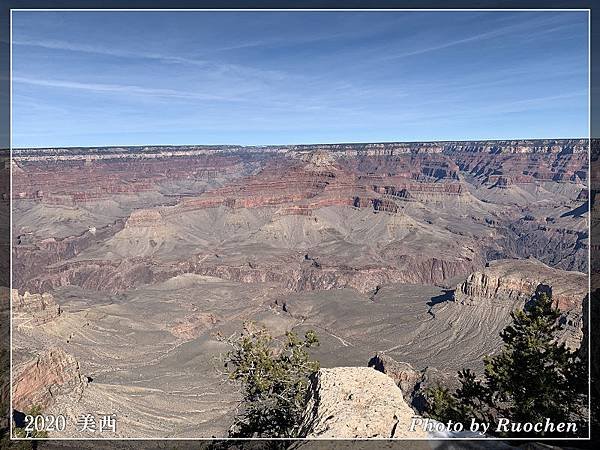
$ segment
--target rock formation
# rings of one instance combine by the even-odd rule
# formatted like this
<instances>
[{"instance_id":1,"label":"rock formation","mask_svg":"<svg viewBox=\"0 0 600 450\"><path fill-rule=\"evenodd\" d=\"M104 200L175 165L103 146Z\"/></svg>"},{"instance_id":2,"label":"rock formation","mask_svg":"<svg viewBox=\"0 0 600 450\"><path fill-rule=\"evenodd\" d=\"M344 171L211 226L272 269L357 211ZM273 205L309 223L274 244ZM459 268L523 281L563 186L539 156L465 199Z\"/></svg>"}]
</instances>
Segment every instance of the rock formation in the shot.
<instances>
[{"instance_id":1,"label":"rock formation","mask_svg":"<svg viewBox=\"0 0 600 450\"><path fill-rule=\"evenodd\" d=\"M27 291L21 296L17 289L12 289L12 303L13 313L17 317L13 317L14 322L17 326L24 322L31 325L40 325L49 322L58 317L61 313L61 308L56 303L53 296L49 293L37 294L31 294Z\"/></svg>"},{"instance_id":2,"label":"rock formation","mask_svg":"<svg viewBox=\"0 0 600 450\"><path fill-rule=\"evenodd\" d=\"M454 296L455 301L465 304L471 304L484 301L525 303L529 301L541 284L549 287L554 301L561 310L566 311L581 307L582 301L588 292L587 277L584 273L567 272L549 267L537 260L531 258L526 260L506 260L494 261L482 270L475 272L468 276L466 280L457 286Z\"/></svg>"},{"instance_id":3,"label":"rock formation","mask_svg":"<svg viewBox=\"0 0 600 450\"><path fill-rule=\"evenodd\" d=\"M151 228L160 226L164 224L162 216L158 210L135 210L129 217L125 223L125 228L140 227L147 227Z\"/></svg>"},{"instance_id":4,"label":"rock formation","mask_svg":"<svg viewBox=\"0 0 600 450\"><path fill-rule=\"evenodd\" d=\"M458 381L455 375L443 372L431 367L420 370L416 370L408 363L396 361L388 355L382 353L378 353L369 360L368 366L387 375L394 380L402 392L406 401L410 405L417 411L423 413L426 408L426 390L437 385L452 389L458 387Z\"/></svg>"},{"instance_id":5,"label":"rock formation","mask_svg":"<svg viewBox=\"0 0 600 450\"><path fill-rule=\"evenodd\" d=\"M498 306L505 306L510 309L521 308L537 293L545 292L550 293L557 307L564 313L563 320L565 327L564 337L569 345L573 347L579 347L583 334L583 302L588 293L588 276L582 273L563 271L549 267L537 260L531 258L526 260L510 260L494 261L482 270L475 272L468 276L466 280L458 285L454 293L454 300L465 305L488 303Z\"/></svg>"},{"instance_id":6,"label":"rock formation","mask_svg":"<svg viewBox=\"0 0 600 450\"><path fill-rule=\"evenodd\" d=\"M320 369L313 380L311 398L306 409L303 429L308 438L343 438L347 439L360 438L427 438L426 432L418 428L414 431L410 431L411 419L417 415L405 402L402 392L390 377L369 367L342 367L333 369Z\"/></svg>"},{"instance_id":7,"label":"rock formation","mask_svg":"<svg viewBox=\"0 0 600 450\"><path fill-rule=\"evenodd\" d=\"M13 373L13 408L25 412L34 405L39 405L43 409L51 404L58 396L65 395L75 398L80 397L87 384L87 379L80 372L79 364L75 358L60 348L54 348L39 356Z\"/></svg>"},{"instance_id":8,"label":"rock formation","mask_svg":"<svg viewBox=\"0 0 600 450\"><path fill-rule=\"evenodd\" d=\"M76 282L68 274L45 281L45 268L58 262L76 259L97 243L110 238L125 228L120 244L140 240L131 257L157 253L160 239L183 240L195 229L180 230L182 235L176 238L165 231L192 222L194 217L214 209L241 210L256 210L257 215L270 208L273 219L295 215L312 219L313 234L325 234L330 228L341 237L349 231L335 223L315 224L319 212L329 208L363 208L378 214L413 218L414 223L404 229L417 233L411 241L419 246L395 251L380 247L387 261L408 259L420 269L407 273L401 266L399 274L385 267L385 277L411 282L441 283L455 276L468 274L488 258L536 257L553 266L569 270L587 270L587 233L584 217L563 215L559 217L531 216L534 220L521 221L523 206L532 200L527 186L545 182L564 183L557 205L578 205L586 171L585 142L574 140L542 140L532 141L356 144L243 148L227 146L162 147L89 149L15 149L14 191L19 193L14 235L13 285L19 289L38 290ZM434 211L455 210L454 220L481 221L471 234L459 229L460 224L442 223L437 228L429 216L428 207ZM500 194L492 178L516 172L520 175L511 175L515 191ZM50 222L46 227L50 232L31 231L32 221L65 215L63 223ZM448 247L447 256L424 248L433 236L438 248ZM330 282L335 288L345 285L362 286L362 280ZM495 204L508 202L515 203L498 214ZM308 286L321 284L301 279L288 283ZM259 231L249 224L230 233ZM98 211L116 211L102 216L103 223L98 223ZM336 270L342 278L352 278L340 268ZM118 210L106 201L122 203ZM58 226L65 235L50 231ZM351 270L367 268L349 264ZM463 250L451 248L456 241ZM161 236L146 236L154 230ZM205 267L208 272L222 269ZM544 173L539 167L547 168L551 173ZM463 256L467 247L471 254Z\"/></svg>"}]
</instances>

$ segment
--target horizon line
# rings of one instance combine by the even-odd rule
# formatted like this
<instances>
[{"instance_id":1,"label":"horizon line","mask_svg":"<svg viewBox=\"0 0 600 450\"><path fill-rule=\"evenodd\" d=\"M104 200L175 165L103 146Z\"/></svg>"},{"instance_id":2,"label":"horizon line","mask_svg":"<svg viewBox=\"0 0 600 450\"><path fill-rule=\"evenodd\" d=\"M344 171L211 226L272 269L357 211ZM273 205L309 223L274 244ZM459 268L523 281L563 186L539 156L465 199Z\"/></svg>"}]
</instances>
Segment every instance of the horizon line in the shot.
<instances>
[{"instance_id":1,"label":"horizon line","mask_svg":"<svg viewBox=\"0 0 600 450\"><path fill-rule=\"evenodd\" d=\"M122 144L94 145L45 146L21 147L13 147L1 149L0 150L33 150L56 149L112 148L143 147L240 147L245 148L268 147L311 146L326 145L350 145L373 144L409 144L424 143L422 144L435 143L470 142L491 142L514 141L529 141L552 140L560 141L575 140L590 140L592 137L529 137L525 138L494 138L472 139L445 139L423 140L409 140L405 141L401 140L387 141L363 141L345 142L339 141L325 142L297 143L243 144L226 143L216 144Z\"/></svg>"}]
</instances>

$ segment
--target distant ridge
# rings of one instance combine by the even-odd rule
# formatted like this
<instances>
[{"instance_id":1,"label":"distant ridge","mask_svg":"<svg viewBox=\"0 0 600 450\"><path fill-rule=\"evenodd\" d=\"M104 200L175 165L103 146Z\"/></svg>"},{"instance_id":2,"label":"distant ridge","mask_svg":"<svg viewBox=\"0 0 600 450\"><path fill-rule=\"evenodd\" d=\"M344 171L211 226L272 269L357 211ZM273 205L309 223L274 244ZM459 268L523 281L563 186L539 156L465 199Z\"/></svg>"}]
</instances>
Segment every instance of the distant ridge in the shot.
<instances>
[{"instance_id":1,"label":"distant ridge","mask_svg":"<svg viewBox=\"0 0 600 450\"><path fill-rule=\"evenodd\" d=\"M75 159L90 158L95 159L141 157L168 157L231 153L286 153L320 151L327 151L339 153L394 154L409 154L436 153L451 154L456 151L480 153L584 153L588 151L588 140L584 138L562 138L558 139L524 139L502 140L446 141L353 143L281 145L248 146L238 145L176 145L134 146L80 147L30 148L13 149L14 160Z\"/></svg>"}]
</instances>

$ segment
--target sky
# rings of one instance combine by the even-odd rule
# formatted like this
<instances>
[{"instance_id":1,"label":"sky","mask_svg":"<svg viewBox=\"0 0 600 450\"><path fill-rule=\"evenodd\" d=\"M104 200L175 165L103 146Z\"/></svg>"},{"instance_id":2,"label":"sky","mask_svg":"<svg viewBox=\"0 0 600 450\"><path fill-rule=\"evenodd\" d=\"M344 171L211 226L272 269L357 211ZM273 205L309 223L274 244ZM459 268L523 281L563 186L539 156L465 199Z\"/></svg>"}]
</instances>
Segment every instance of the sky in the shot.
<instances>
[{"instance_id":1,"label":"sky","mask_svg":"<svg viewBox=\"0 0 600 450\"><path fill-rule=\"evenodd\" d=\"M315 143L586 137L588 133L588 12L423 12L50 12L14 11L12 18L12 147L49 147L131 145L237 144L248 145Z\"/></svg>"}]
</instances>

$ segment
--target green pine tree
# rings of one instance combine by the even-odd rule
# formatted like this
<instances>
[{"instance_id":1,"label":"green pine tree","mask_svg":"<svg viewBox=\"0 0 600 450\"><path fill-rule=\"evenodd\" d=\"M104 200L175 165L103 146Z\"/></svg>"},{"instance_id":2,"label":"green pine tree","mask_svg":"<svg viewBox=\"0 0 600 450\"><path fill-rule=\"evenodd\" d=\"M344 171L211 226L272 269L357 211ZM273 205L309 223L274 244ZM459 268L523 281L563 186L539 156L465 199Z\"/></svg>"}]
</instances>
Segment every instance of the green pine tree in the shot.
<instances>
[{"instance_id":1,"label":"green pine tree","mask_svg":"<svg viewBox=\"0 0 600 450\"><path fill-rule=\"evenodd\" d=\"M246 324L244 333L236 339L229 339L228 343L234 348L226 355L224 363L230 379L241 383L243 393L242 410L235 420L230 432L231 437L298 437L303 413L307 400L310 382L308 378L320 368L318 362L310 359L308 349L318 344L317 335L312 331L308 331L302 341L293 331L286 333L285 340L280 346L274 345L274 340L265 328L257 328L250 324Z\"/></svg>"},{"instance_id":2,"label":"green pine tree","mask_svg":"<svg viewBox=\"0 0 600 450\"><path fill-rule=\"evenodd\" d=\"M559 320L561 313L553 304L551 296L543 293L534 298L526 309L514 311L511 315L513 321L500 333L504 346L499 354L484 358L485 372L484 380L478 380L470 369L459 372L460 388L453 394L438 387L429 391L430 415L441 420L453 419L468 422L473 418L491 423L494 430L499 418L505 418L513 422L544 422L548 417L553 423L576 422L579 434L586 434L587 374L586 365L577 352L569 350L564 343L557 342L556 335L563 327ZM543 433L531 432L529 436L542 437Z\"/></svg>"}]
</instances>

